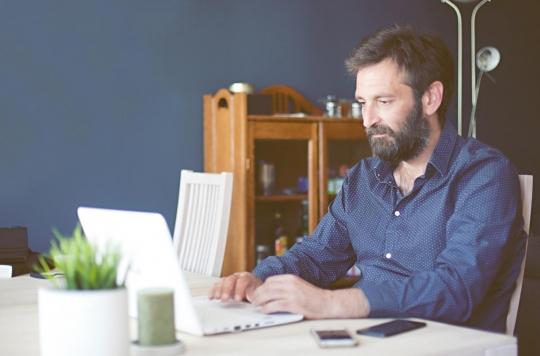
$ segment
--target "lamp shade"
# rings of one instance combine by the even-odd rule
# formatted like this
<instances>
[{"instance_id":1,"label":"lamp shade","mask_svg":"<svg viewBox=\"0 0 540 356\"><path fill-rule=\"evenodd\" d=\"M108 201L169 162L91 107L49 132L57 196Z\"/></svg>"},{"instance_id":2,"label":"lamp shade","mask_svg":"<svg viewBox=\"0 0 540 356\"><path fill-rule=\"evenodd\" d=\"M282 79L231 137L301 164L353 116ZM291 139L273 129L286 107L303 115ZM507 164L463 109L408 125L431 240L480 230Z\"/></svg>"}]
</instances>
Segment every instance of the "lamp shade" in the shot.
<instances>
[{"instance_id":1,"label":"lamp shade","mask_svg":"<svg viewBox=\"0 0 540 356\"><path fill-rule=\"evenodd\" d=\"M500 61L501 57L500 53L498 49L494 47L488 46L489 47L484 47L479 50L476 55L476 62L477 66L480 70L484 72L488 72L496 68Z\"/></svg>"}]
</instances>

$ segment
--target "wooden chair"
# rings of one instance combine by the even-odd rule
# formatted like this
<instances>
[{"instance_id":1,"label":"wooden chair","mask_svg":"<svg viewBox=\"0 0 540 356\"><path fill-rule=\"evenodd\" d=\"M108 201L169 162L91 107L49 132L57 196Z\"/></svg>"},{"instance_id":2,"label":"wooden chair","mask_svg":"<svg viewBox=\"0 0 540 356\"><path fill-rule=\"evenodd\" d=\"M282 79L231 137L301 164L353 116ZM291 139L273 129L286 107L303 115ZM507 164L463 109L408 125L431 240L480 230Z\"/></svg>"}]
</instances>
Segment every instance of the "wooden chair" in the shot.
<instances>
[{"instance_id":1,"label":"wooden chair","mask_svg":"<svg viewBox=\"0 0 540 356\"><path fill-rule=\"evenodd\" d=\"M260 92L260 94L272 95L272 109L273 113L292 113L303 112L309 115L322 115L323 111L294 89L285 85L276 85L263 88Z\"/></svg>"},{"instance_id":2,"label":"wooden chair","mask_svg":"<svg viewBox=\"0 0 540 356\"><path fill-rule=\"evenodd\" d=\"M516 281L516 285L510 301L509 312L508 310L506 325L506 334L513 335L515 327L523 283L527 251L528 237L525 246L525 254L522 263L519 275ZM529 235L532 200L533 180L533 175L520 175L519 178L521 191L522 207L522 211L524 223L524 231Z\"/></svg>"},{"instance_id":3,"label":"wooden chair","mask_svg":"<svg viewBox=\"0 0 540 356\"><path fill-rule=\"evenodd\" d=\"M186 170L182 170L181 175L177 213L173 241L174 246L178 257L180 268L186 271L199 273L208 276L220 276L224 257L229 221L232 193L232 186L233 174L228 172L218 173L199 173Z\"/></svg>"}]
</instances>

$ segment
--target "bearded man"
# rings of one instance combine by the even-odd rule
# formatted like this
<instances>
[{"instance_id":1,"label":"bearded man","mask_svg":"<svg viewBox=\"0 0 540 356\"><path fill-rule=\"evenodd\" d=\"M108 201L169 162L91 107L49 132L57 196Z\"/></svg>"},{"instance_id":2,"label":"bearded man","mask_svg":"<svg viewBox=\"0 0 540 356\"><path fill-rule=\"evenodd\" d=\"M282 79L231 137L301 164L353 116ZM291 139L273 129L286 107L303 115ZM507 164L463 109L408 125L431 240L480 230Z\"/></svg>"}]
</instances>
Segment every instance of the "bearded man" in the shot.
<instances>
[{"instance_id":1,"label":"bearded man","mask_svg":"<svg viewBox=\"0 0 540 356\"><path fill-rule=\"evenodd\" d=\"M356 98L362 106L363 120L373 156L357 163L348 173L341 190L310 237L295 245L283 256L266 258L251 272L236 273L220 280L211 290L210 298L246 300L261 306L264 312L292 312L302 314L308 318L416 317L504 332L509 302L524 254L525 238L522 219L518 176L511 162L498 151L476 140L460 137L445 115L453 91L454 75L452 55L441 39L398 26L375 33L363 40L346 61L347 68L356 78ZM353 264L361 271L360 279L352 288L337 290L323 289L343 276Z\"/></svg>"}]
</instances>

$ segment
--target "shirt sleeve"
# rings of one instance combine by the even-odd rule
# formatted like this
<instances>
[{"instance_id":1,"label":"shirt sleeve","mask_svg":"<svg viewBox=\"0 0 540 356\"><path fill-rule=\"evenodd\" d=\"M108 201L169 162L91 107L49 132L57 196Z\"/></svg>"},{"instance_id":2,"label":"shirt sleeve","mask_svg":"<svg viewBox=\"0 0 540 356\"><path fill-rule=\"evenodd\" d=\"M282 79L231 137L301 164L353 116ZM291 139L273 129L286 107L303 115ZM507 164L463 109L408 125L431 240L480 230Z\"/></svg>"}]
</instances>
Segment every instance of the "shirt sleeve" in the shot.
<instances>
[{"instance_id":1,"label":"shirt sleeve","mask_svg":"<svg viewBox=\"0 0 540 356\"><path fill-rule=\"evenodd\" d=\"M270 276L280 274L294 274L315 285L325 287L341 277L354 264L355 255L351 245L345 222L346 215L343 196L347 194L348 184L348 179L346 178L341 190L329 207L329 211L323 218L311 236L296 244L281 257L272 256L267 258L257 265L253 272L258 278L264 280Z\"/></svg>"},{"instance_id":2,"label":"shirt sleeve","mask_svg":"<svg viewBox=\"0 0 540 356\"><path fill-rule=\"evenodd\" d=\"M479 162L471 166L460 177L454 193L455 201L446 203L454 206L454 211L446 225L446 247L437 258L435 270L416 273L403 280L376 281L360 284L369 301L371 317L420 317L456 323L462 323L469 320L475 307L479 305L486 296L496 276L507 273L517 277L524 252L525 235L522 229L522 222L519 183L517 175L509 161L499 162ZM494 290L498 293L505 292L501 290Z\"/></svg>"}]
</instances>

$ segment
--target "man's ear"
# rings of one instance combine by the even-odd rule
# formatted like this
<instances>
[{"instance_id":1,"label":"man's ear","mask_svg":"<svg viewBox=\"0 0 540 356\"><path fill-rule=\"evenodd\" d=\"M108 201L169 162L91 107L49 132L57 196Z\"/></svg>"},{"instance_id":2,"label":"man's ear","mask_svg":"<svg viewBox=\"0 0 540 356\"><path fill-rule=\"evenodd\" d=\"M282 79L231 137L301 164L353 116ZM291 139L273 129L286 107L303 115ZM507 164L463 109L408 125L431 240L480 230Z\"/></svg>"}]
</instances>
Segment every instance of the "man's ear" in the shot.
<instances>
[{"instance_id":1,"label":"man's ear","mask_svg":"<svg viewBox=\"0 0 540 356\"><path fill-rule=\"evenodd\" d=\"M438 81L434 81L436 82L431 83L423 95L422 98L423 111L426 116L430 116L436 113L440 106L442 102L442 100L444 89L442 82Z\"/></svg>"}]
</instances>

